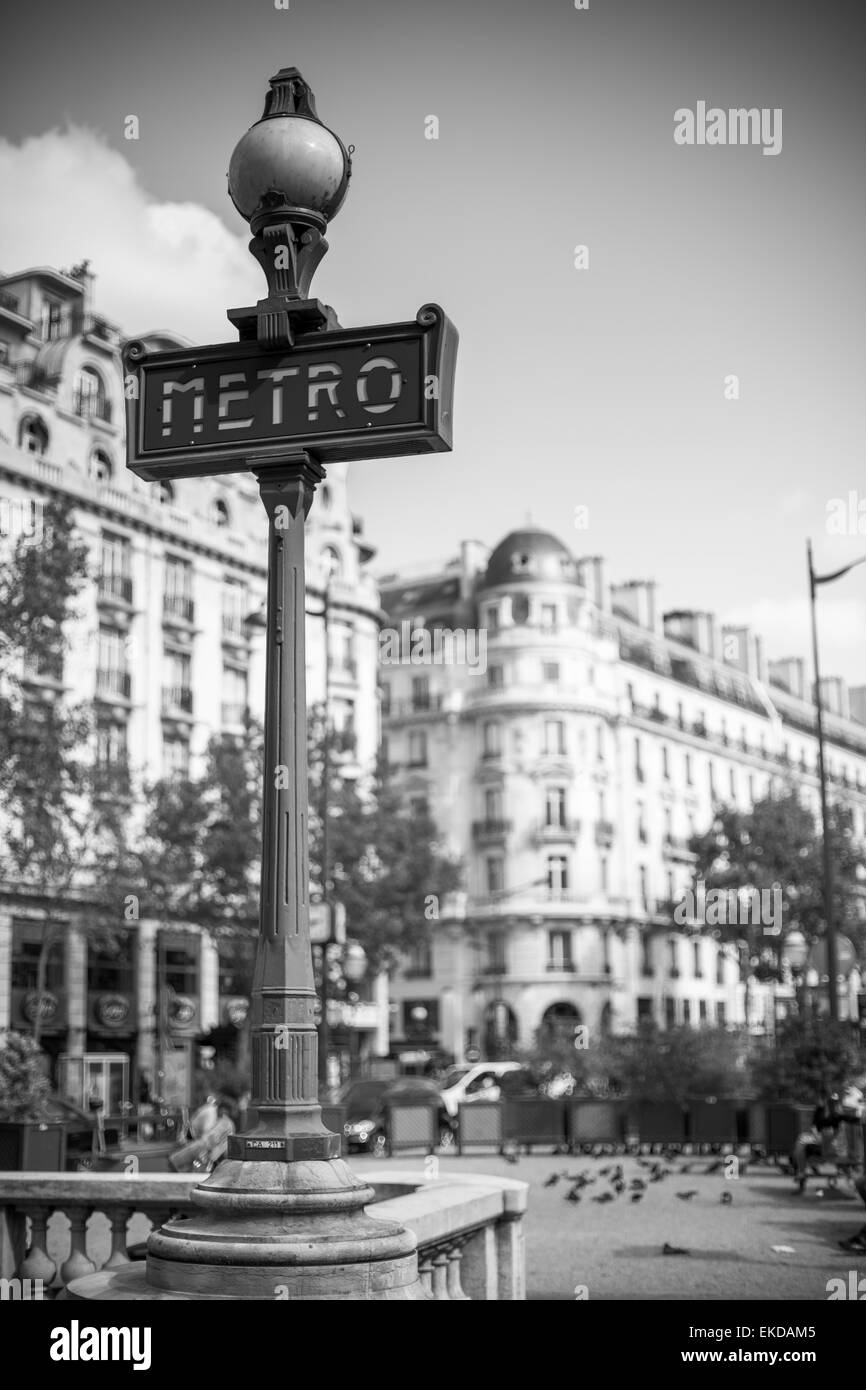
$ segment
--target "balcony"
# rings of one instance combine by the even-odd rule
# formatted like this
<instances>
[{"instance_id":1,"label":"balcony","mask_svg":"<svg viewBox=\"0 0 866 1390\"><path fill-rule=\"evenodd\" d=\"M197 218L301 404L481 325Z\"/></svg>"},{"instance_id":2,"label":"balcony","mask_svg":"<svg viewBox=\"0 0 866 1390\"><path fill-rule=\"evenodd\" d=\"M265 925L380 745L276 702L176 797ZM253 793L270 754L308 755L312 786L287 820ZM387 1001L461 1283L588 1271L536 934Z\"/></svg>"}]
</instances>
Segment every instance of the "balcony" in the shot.
<instances>
[{"instance_id":1,"label":"balcony","mask_svg":"<svg viewBox=\"0 0 866 1390\"><path fill-rule=\"evenodd\" d=\"M221 706L221 722L224 727L245 726L249 717L249 708L246 703L230 702L223 702ZM185 694L191 695L191 691L186 691Z\"/></svg>"},{"instance_id":2,"label":"balcony","mask_svg":"<svg viewBox=\"0 0 866 1390\"><path fill-rule=\"evenodd\" d=\"M131 699L131 673L117 668L98 668L96 674L96 693L98 697L119 698L126 700Z\"/></svg>"},{"instance_id":3,"label":"balcony","mask_svg":"<svg viewBox=\"0 0 866 1390\"><path fill-rule=\"evenodd\" d=\"M696 855L689 849L689 839L671 836L664 839L663 846L663 854L665 858L678 862L687 863L695 863Z\"/></svg>"},{"instance_id":4,"label":"balcony","mask_svg":"<svg viewBox=\"0 0 866 1390\"><path fill-rule=\"evenodd\" d=\"M189 595L172 593L164 595L163 608L164 621L169 623L178 622L185 624L192 624L194 620L194 603Z\"/></svg>"},{"instance_id":5,"label":"balcony","mask_svg":"<svg viewBox=\"0 0 866 1390\"><path fill-rule=\"evenodd\" d=\"M383 708L383 718L393 721L418 717L426 717L442 708L442 695L438 693L431 693L427 699L392 699L386 712ZM356 671L353 663L352 671L347 674L347 678L355 679Z\"/></svg>"},{"instance_id":6,"label":"balcony","mask_svg":"<svg viewBox=\"0 0 866 1390\"><path fill-rule=\"evenodd\" d=\"M503 819L487 819L473 822L472 828L473 840L478 844L488 844L503 841L512 830L512 821Z\"/></svg>"},{"instance_id":7,"label":"balcony","mask_svg":"<svg viewBox=\"0 0 866 1390\"><path fill-rule=\"evenodd\" d=\"M615 828L612 822L605 820L600 820L596 822L596 832L595 837L597 846L604 848L609 848L612 846L615 834Z\"/></svg>"},{"instance_id":8,"label":"balcony","mask_svg":"<svg viewBox=\"0 0 866 1390\"><path fill-rule=\"evenodd\" d=\"M169 686L162 689L162 714L169 716L191 716L193 708L193 697L191 688L186 686Z\"/></svg>"},{"instance_id":9,"label":"balcony","mask_svg":"<svg viewBox=\"0 0 866 1390\"><path fill-rule=\"evenodd\" d=\"M508 974L507 962L495 960L483 963L480 968L480 974L484 976L493 976L502 977Z\"/></svg>"},{"instance_id":10,"label":"balcony","mask_svg":"<svg viewBox=\"0 0 866 1390\"><path fill-rule=\"evenodd\" d=\"M551 973L570 974L576 973L576 963L570 958L560 960L549 960L546 964L546 971Z\"/></svg>"},{"instance_id":11,"label":"balcony","mask_svg":"<svg viewBox=\"0 0 866 1390\"><path fill-rule=\"evenodd\" d=\"M102 572L99 576L97 583L97 592L99 601L118 602L128 605L132 604L133 590L132 578L124 574Z\"/></svg>"},{"instance_id":12,"label":"balcony","mask_svg":"<svg viewBox=\"0 0 866 1390\"><path fill-rule=\"evenodd\" d=\"M222 616L222 636L225 641L240 644L245 644L248 636L241 614L234 612L224 612Z\"/></svg>"},{"instance_id":13,"label":"balcony","mask_svg":"<svg viewBox=\"0 0 866 1390\"><path fill-rule=\"evenodd\" d=\"M534 828L531 836L534 846L555 843L575 843L580 827L580 820L566 820L557 823L539 822Z\"/></svg>"}]
</instances>

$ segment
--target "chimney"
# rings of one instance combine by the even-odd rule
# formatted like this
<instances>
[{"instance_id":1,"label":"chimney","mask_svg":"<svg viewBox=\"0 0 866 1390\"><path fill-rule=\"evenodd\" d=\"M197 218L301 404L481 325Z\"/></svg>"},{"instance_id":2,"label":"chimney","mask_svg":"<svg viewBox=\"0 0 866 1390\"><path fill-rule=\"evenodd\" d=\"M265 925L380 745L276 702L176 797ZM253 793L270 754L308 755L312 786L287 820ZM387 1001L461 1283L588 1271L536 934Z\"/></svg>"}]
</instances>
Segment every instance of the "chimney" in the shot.
<instances>
[{"instance_id":1,"label":"chimney","mask_svg":"<svg viewBox=\"0 0 866 1390\"><path fill-rule=\"evenodd\" d=\"M766 680L766 664L764 658L762 640L746 626L726 625L722 627L721 654L723 661L750 676L762 680Z\"/></svg>"},{"instance_id":2,"label":"chimney","mask_svg":"<svg viewBox=\"0 0 866 1390\"><path fill-rule=\"evenodd\" d=\"M849 696L850 716L852 720L862 724L866 724L866 686L860 686L849 689Z\"/></svg>"},{"instance_id":3,"label":"chimney","mask_svg":"<svg viewBox=\"0 0 866 1390\"><path fill-rule=\"evenodd\" d=\"M577 581L585 589L598 608L606 610L609 606L606 600L604 589L604 558L599 556L580 557L576 561Z\"/></svg>"},{"instance_id":4,"label":"chimney","mask_svg":"<svg viewBox=\"0 0 866 1390\"><path fill-rule=\"evenodd\" d=\"M485 570L490 553L490 549L481 542L476 540L461 541L460 556L460 597L465 600L470 597L474 590L476 576Z\"/></svg>"},{"instance_id":5,"label":"chimney","mask_svg":"<svg viewBox=\"0 0 866 1390\"><path fill-rule=\"evenodd\" d=\"M703 655L715 658L719 656L719 642L716 622L713 614L695 610L680 610L664 614L663 625L665 637L674 640L692 648Z\"/></svg>"},{"instance_id":6,"label":"chimney","mask_svg":"<svg viewBox=\"0 0 866 1390\"><path fill-rule=\"evenodd\" d=\"M655 581L634 580L610 586L611 602L612 611L619 616L627 618L639 626L651 632L657 632L656 613Z\"/></svg>"},{"instance_id":7,"label":"chimney","mask_svg":"<svg viewBox=\"0 0 866 1390\"><path fill-rule=\"evenodd\" d=\"M775 685L802 700L807 698L805 672L805 664L803 658L787 658L768 662L768 680L770 685Z\"/></svg>"},{"instance_id":8,"label":"chimney","mask_svg":"<svg viewBox=\"0 0 866 1390\"><path fill-rule=\"evenodd\" d=\"M849 718L849 703L847 685L841 677L824 677L821 681L821 698L823 709L836 716L845 719Z\"/></svg>"}]
</instances>

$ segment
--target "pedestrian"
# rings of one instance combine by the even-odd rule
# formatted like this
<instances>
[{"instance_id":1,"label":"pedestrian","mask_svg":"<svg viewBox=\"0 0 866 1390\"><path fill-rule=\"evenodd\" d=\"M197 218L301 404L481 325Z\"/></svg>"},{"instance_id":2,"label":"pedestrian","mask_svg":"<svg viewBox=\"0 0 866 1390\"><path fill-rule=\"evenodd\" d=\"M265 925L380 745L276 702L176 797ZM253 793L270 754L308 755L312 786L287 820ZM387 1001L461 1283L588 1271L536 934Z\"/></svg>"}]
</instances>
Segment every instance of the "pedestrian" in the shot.
<instances>
[{"instance_id":1,"label":"pedestrian","mask_svg":"<svg viewBox=\"0 0 866 1390\"><path fill-rule=\"evenodd\" d=\"M844 1117L838 1093L826 1091L814 1109L811 1129L800 1134L795 1143L792 1155L795 1177L801 1192L806 1189L808 1161L823 1158L838 1158L840 1154L840 1127Z\"/></svg>"}]
</instances>

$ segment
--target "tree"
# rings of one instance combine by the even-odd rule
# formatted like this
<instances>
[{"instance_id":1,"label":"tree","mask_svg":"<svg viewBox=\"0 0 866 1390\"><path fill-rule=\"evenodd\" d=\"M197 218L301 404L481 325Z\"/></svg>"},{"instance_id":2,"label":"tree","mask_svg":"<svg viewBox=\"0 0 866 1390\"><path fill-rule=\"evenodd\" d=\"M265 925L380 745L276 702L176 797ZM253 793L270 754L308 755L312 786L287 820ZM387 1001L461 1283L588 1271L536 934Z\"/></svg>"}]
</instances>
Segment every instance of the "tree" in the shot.
<instances>
[{"instance_id":1,"label":"tree","mask_svg":"<svg viewBox=\"0 0 866 1390\"><path fill-rule=\"evenodd\" d=\"M826 1090L839 1090L863 1069L858 1047L850 1026L812 1012L808 1016L783 1019L777 1027L772 1047L760 1049L753 1059L753 1075L759 1098L774 1101L814 1104Z\"/></svg>"},{"instance_id":2,"label":"tree","mask_svg":"<svg viewBox=\"0 0 866 1390\"><path fill-rule=\"evenodd\" d=\"M0 1119L15 1121L40 1120L45 1117L50 1093L50 1084L45 1072L43 1055L37 1044L28 1036L12 1030L3 1030L0 1034Z\"/></svg>"},{"instance_id":3,"label":"tree","mask_svg":"<svg viewBox=\"0 0 866 1390\"><path fill-rule=\"evenodd\" d=\"M365 781L343 775L347 764L352 767L354 753L352 737L326 729L323 709L313 709L309 725L311 879L321 893L322 889L325 740L329 740L331 775L328 782L329 880L331 900L345 907L348 936L362 944L373 972L393 965L400 954L429 939L432 921L437 920L443 897L458 888L461 880L460 864L446 852L427 805L410 805L381 757L371 777Z\"/></svg>"},{"instance_id":4,"label":"tree","mask_svg":"<svg viewBox=\"0 0 866 1390\"><path fill-rule=\"evenodd\" d=\"M679 1027L662 1030L653 1022L644 1021L634 1034L608 1036L599 1043L599 1064L620 1092L643 1100L675 1102L682 1105L691 1097L724 1097L742 1095L748 1085L743 1041L735 1034L724 1029Z\"/></svg>"},{"instance_id":5,"label":"tree","mask_svg":"<svg viewBox=\"0 0 866 1390\"><path fill-rule=\"evenodd\" d=\"M76 535L71 504L62 498L45 504L41 542L34 544L22 537L0 565L0 818L4 831L0 862L1 874L38 899L46 914L37 974L37 994L44 992L48 953L66 928L71 913L87 908L85 930L105 932L119 914L124 880L128 871L125 821L108 802L106 777L95 765L93 749L94 715L88 704L69 704L56 685L41 685L27 676L61 681L68 626L78 615L74 603L88 577L86 544ZM37 1006L33 1036L38 1040L42 1013Z\"/></svg>"},{"instance_id":6,"label":"tree","mask_svg":"<svg viewBox=\"0 0 866 1390\"><path fill-rule=\"evenodd\" d=\"M814 814L791 785L780 793L771 793L745 812L730 806L720 806L711 830L692 839L691 846L696 855L695 880L703 880L707 892L721 889L732 896L749 891L777 893L782 916L771 934L757 926L746 930L737 922L709 923L714 936L739 943L744 977L779 978L784 935L795 926L812 942L825 934L823 890L822 842ZM865 944L862 883L866 873L863 846L855 839L851 809L837 802L830 810L831 834L835 867L835 909L837 926L851 936L862 951Z\"/></svg>"},{"instance_id":7,"label":"tree","mask_svg":"<svg viewBox=\"0 0 866 1390\"><path fill-rule=\"evenodd\" d=\"M257 923L258 873L261 852L260 829L261 729L251 721L242 736L218 735L209 740L204 771L200 776L169 776L145 788L143 832L137 857L144 911L165 921L184 920L214 931L254 931Z\"/></svg>"}]
</instances>

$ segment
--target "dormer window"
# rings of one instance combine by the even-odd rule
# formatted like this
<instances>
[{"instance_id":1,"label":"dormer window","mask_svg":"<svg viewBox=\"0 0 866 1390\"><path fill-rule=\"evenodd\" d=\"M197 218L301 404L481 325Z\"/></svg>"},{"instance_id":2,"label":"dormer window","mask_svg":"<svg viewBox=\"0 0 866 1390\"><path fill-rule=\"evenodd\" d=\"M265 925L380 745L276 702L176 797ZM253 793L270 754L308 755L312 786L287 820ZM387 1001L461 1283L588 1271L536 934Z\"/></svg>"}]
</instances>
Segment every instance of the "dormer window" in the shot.
<instances>
[{"instance_id":1,"label":"dormer window","mask_svg":"<svg viewBox=\"0 0 866 1390\"><path fill-rule=\"evenodd\" d=\"M49 436L47 428L40 418L36 416L29 416L22 419L19 435L19 444L22 450L37 458L44 458L48 450Z\"/></svg>"},{"instance_id":2,"label":"dormer window","mask_svg":"<svg viewBox=\"0 0 866 1390\"><path fill-rule=\"evenodd\" d=\"M41 335L44 341L54 340L63 336L65 329L65 321L62 304L58 301L45 299L42 306L41 323Z\"/></svg>"},{"instance_id":3,"label":"dormer window","mask_svg":"<svg viewBox=\"0 0 866 1390\"><path fill-rule=\"evenodd\" d=\"M534 573L537 567L536 557L526 552L516 552L512 555L511 562L512 573L523 575L530 575Z\"/></svg>"},{"instance_id":4,"label":"dormer window","mask_svg":"<svg viewBox=\"0 0 866 1390\"><path fill-rule=\"evenodd\" d=\"M102 448L97 448L92 452L90 466L90 476L97 485L103 486L109 483L112 475L112 461L106 450Z\"/></svg>"},{"instance_id":5,"label":"dormer window","mask_svg":"<svg viewBox=\"0 0 866 1390\"><path fill-rule=\"evenodd\" d=\"M83 419L88 420L94 418L106 420L108 415L104 384L101 376L93 367L83 367L76 377L74 397L74 409L76 414Z\"/></svg>"}]
</instances>

